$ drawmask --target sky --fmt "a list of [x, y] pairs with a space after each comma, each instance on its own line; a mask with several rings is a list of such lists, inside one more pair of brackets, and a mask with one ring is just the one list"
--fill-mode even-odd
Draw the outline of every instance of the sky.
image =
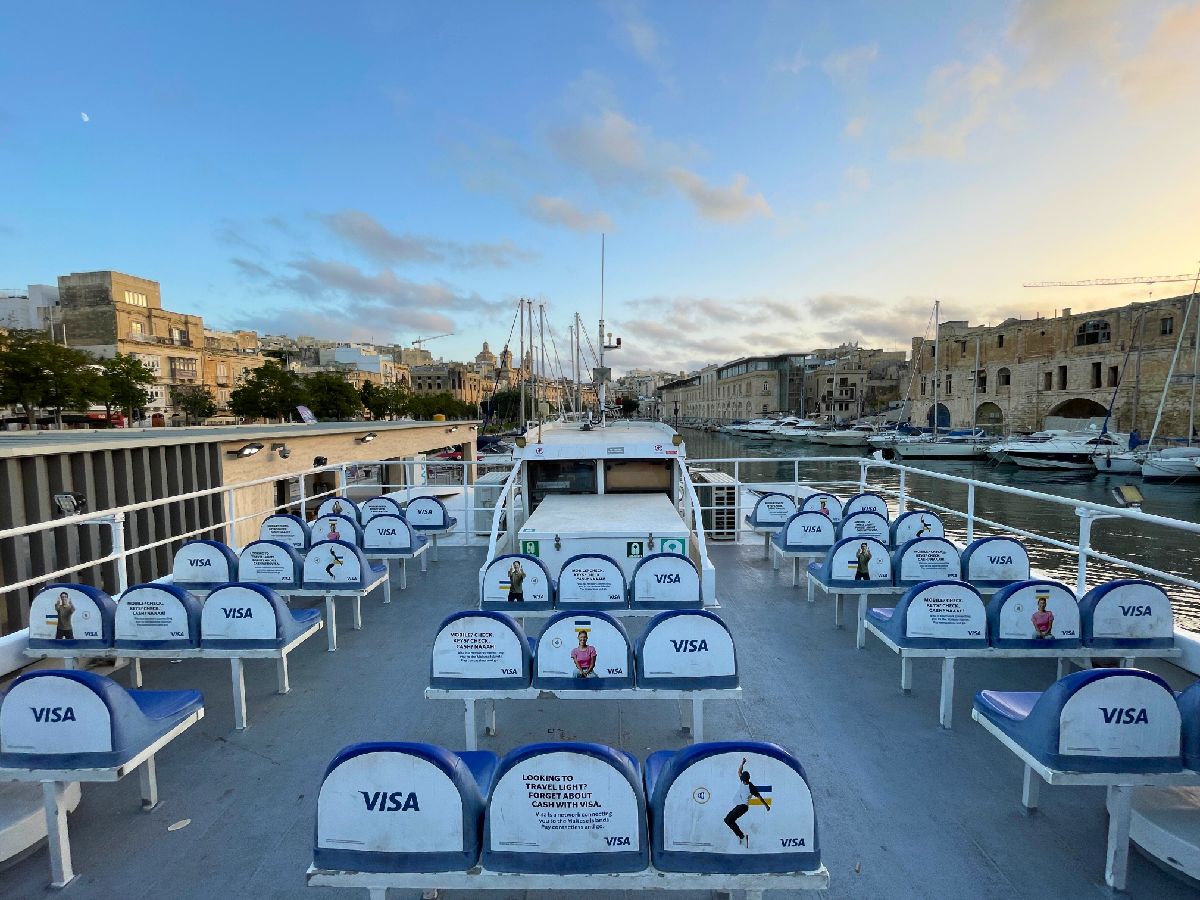
[[927, 331], [935, 297], [945, 317], [983, 323], [1187, 293], [1192, 283], [1093, 288], [1024, 289], [1024, 282], [1195, 272], [1200, 259], [1197, 97], [1200, 90], [1200, 0], [960, 0], [956, 2], [716, 2], [712, 0], [467, 2], [124, 3], [114, 0], [0, 6], [0, 186], [0, 287], [47, 283], [68, 272], [113, 269], [158, 280], [166, 308], [200, 313], [208, 326], [388, 343], [453, 332], [427, 348], [446, 359], [471, 359], [485, 339], [497, 353], [511, 333], [518, 297], [541, 301], [565, 365], [566, 326], [579, 311], [594, 343], [600, 308], [600, 242], [606, 234], [605, 316], [624, 347], [609, 364], [683, 371], [743, 356], [835, 346], [845, 340], [896, 350]]

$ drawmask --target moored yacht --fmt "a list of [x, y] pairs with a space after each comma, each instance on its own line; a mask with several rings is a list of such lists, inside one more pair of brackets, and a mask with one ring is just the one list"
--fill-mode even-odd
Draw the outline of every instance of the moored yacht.
[[1192, 446], [1170, 447], [1151, 453], [1143, 459], [1140, 469], [1143, 479], [1151, 481], [1175, 481], [1200, 479], [1200, 471], [1196, 467], [1200, 459], [1200, 447]]
[[904, 459], [973, 459], [985, 457], [988, 453], [989, 441], [980, 431], [963, 430], [953, 431], [932, 439], [916, 439], [909, 441], [898, 441], [893, 447], [896, 454]]
[[867, 447], [869, 437], [876, 433], [876, 429], [873, 425], [859, 424], [847, 429], [843, 429], [826, 432], [822, 437], [821, 442], [832, 446], [851, 447]]
[[1023, 468], [1057, 469], [1085, 471], [1094, 469], [1094, 458], [1105, 454], [1110, 450], [1119, 450], [1128, 445], [1128, 435], [1090, 430], [1050, 433], [1045, 438], [1035, 434], [1028, 439], [1008, 442], [1003, 452], [1010, 461]]

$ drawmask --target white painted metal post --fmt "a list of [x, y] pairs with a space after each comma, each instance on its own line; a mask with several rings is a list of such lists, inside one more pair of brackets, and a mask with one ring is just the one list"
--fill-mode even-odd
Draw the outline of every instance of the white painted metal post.
[[969, 545], [974, 539], [974, 518], [975, 496], [975, 488], [974, 484], [968, 484], [967, 491], [966, 532], [966, 540]]
[[704, 741], [704, 727], [703, 700], [697, 697], [692, 700], [692, 743], [700, 743]]
[[857, 613], [856, 644], [857, 649], [864, 649], [866, 641], [866, 634], [865, 621], [867, 613], [868, 599], [868, 594], [859, 594]]
[[126, 544], [125, 525], [125, 513], [116, 513], [112, 518], [111, 531], [113, 554], [119, 557], [116, 561], [118, 588], [118, 592], [123, 594], [129, 588], [128, 565], [128, 559], [125, 555]]
[[898, 515], [903, 514], [906, 510], [907, 497], [906, 492], [906, 472], [902, 469], [899, 473], [898, 484]]
[[290, 692], [290, 684], [287, 655], [283, 653], [277, 662], [277, 693], [282, 694], [286, 694]]
[[[733, 476], [734, 480], [735, 502], [735, 544], [740, 542], [740, 533], [743, 526], [743, 521], [741, 497], [740, 465], [740, 461], [735, 459]], [[716, 488], [713, 489], [714, 520], [714, 524], [716, 520], [715, 505]]]
[[843, 599], [841, 593], [834, 593], [834, 628], [842, 628], [842, 617]]
[[247, 726], [247, 710], [245, 688], [243, 659], [236, 657], [230, 659], [233, 694], [233, 706], [236, 731], [244, 730]]
[[400, 586], [401, 590], [405, 590], [407, 587], [407, 560], [403, 558], [400, 561], [401, 574], [400, 572]]
[[72, 865], [67, 817], [66, 798], [66, 782], [46, 781], [43, 784], [43, 802], [47, 831], [47, 837], [52, 879], [51, 886], [55, 888], [63, 888], [76, 877]]
[[864, 458], [859, 461], [860, 474], [859, 483], [859, 489], [860, 493], [867, 491], [868, 475], [867, 477], [868, 461]]
[[233, 491], [226, 491], [226, 510], [227, 524], [226, 543], [235, 553], [239, 552], [239, 548], [236, 536], [236, 517]]
[[463, 459], [462, 464], [462, 476], [461, 483], [463, 494], [463, 501], [462, 532], [464, 545], [468, 545], [474, 529], [474, 513], [475, 501], [469, 492], [470, 483], [468, 479], [469, 466], [473, 464]]
[[465, 733], [465, 746], [467, 750], [473, 751], [478, 749], [477, 744], [475, 713], [475, 699], [464, 699], [465, 711], [464, 715]]
[[306, 512], [307, 503], [306, 480], [307, 475], [301, 474], [299, 477], [299, 516], [302, 520], [307, 521]]
[[383, 604], [390, 604], [392, 601], [392, 560], [389, 558], [385, 560], [385, 578], [383, 586], [383, 591], [384, 595]]
[[352, 626], [353, 630], [362, 630], [362, 595], [359, 593], [355, 593], [352, 598], [353, 603], [352, 610], [353, 617]]
[[1039, 793], [1041, 781], [1041, 776], [1031, 767], [1027, 765], [1024, 768], [1022, 791], [1022, 805], [1026, 811], [1032, 813], [1037, 809], [1039, 801]]
[[940, 704], [939, 713], [939, 722], [943, 728], [950, 729], [952, 725], [955, 666], [955, 657], [945, 657], [942, 663]]
[[1127, 876], [1130, 836], [1132, 787], [1128, 785], [1109, 785], [1107, 801], [1109, 817], [1108, 840], [1106, 859], [1105, 880], [1108, 885], [1118, 891], [1124, 891]]
[[1076, 513], [1079, 519], [1078, 560], [1076, 584], [1075, 589], [1077, 598], [1083, 597], [1087, 590], [1086, 584], [1088, 553], [1090, 549], [1091, 526], [1093, 518], [1089, 510], [1077, 508]]
[[158, 797], [155, 756], [151, 755], [139, 768], [139, 781], [143, 811], [151, 811], [158, 805]]
[[493, 736], [497, 735], [496, 712], [496, 699], [490, 701], [484, 728], [486, 735]]
[[326, 616], [327, 646], [328, 652], [334, 652], [337, 648], [337, 636], [335, 596], [332, 594], [325, 594]]
[[911, 692], [912, 684], [912, 657], [901, 656], [901, 669], [900, 686], [902, 694]]
[[143, 685], [143, 676], [140, 658], [135, 657], [130, 660], [131, 678], [132, 687], [140, 689]]

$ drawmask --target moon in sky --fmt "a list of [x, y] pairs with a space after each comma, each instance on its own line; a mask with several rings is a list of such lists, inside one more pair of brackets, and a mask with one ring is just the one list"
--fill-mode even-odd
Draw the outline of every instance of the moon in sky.
[[81, 120], [85, 123], [90, 122], [90, 118], [87, 113], [80, 112]]

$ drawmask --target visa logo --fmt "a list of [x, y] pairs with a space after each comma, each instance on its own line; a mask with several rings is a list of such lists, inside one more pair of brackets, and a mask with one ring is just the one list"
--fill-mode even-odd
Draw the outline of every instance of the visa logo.
[[707, 651], [709, 648], [705, 639], [670, 639], [675, 652], [696, 652]]
[[611, 847], [614, 846], [631, 846], [631, 840], [629, 836], [614, 836], [605, 838], [606, 844]]
[[782, 847], [806, 847], [806, 842], [805, 838], [799, 837], [788, 837], [786, 838], [781, 838], [780, 841]]
[[178, 631], [173, 631], [169, 633], [171, 637], [175, 637], [182, 638], [186, 636], [184, 632]]
[[1148, 724], [1148, 715], [1146, 708], [1115, 708], [1099, 707], [1106, 724]]
[[1148, 616], [1152, 615], [1151, 607], [1138, 605], [1126, 606], [1120, 606], [1122, 614], [1127, 617], [1133, 617]]
[[822, 530], [820, 526], [810, 526], [806, 525], [802, 527], [804, 533], [817, 533]]
[[617, 667], [619, 668], [608, 668], [606, 672], [610, 675], [614, 675], [619, 676], [624, 675], [623, 668]]
[[210, 559], [202, 558], [200, 559], [190, 559], [189, 563], [191, 567], [212, 567], [212, 562]]
[[501, 673], [504, 675], [518, 675], [519, 673], [516, 668], [501, 668]]
[[54, 723], [70, 721], [77, 721], [73, 707], [29, 707], [34, 716], [35, 722], [44, 723]]
[[679, 574], [673, 573], [667, 573], [665, 574], [660, 574], [655, 576], [657, 584], [681, 584], [681, 578]]
[[222, 608], [226, 619], [246, 619], [253, 618], [252, 612], [252, 608]]
[[394, 536], [397, 534], [397, 530], [394, 528], [379, 528], [378, 533], [383, 536]]
[[368, 811], [390, 812], [395, 811], [419, 811], [418, 799], [414, 791], [406, 794], [402, 791], [388, 793], [383, 791], [369, 792], [359, 790]]
[[968, 630], [967, 634], [970, 636], [980, 636], [982, 631], [978, 630]]
[[1013, 565], [1013, 558], [1010, 554], [1009, 556], [989, 556], [988, 559], [992, 565]]

